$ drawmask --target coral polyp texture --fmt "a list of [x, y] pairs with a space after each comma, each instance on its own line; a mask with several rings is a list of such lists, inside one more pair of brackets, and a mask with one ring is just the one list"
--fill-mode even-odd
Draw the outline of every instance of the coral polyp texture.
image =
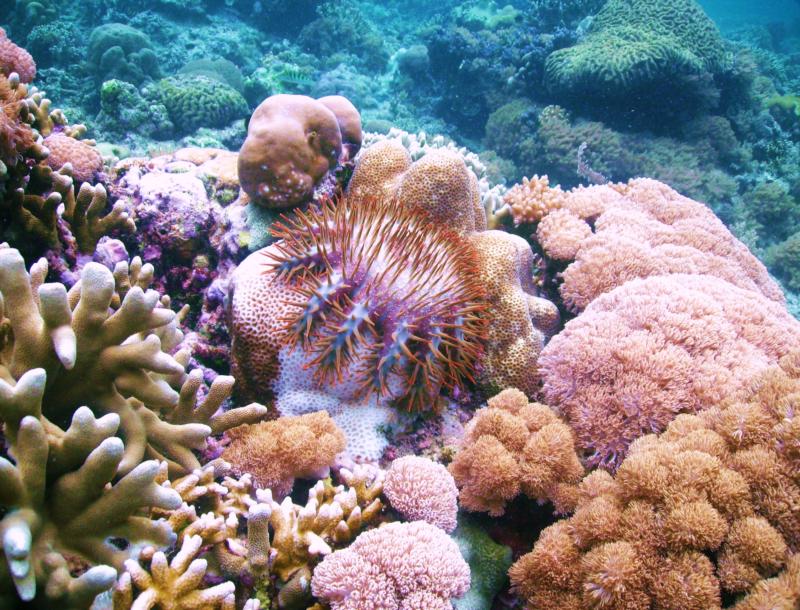
[[429, 215], [436, 223], [461, 233], [486, 230], [486, 215], [481, 204], [481, 195], [477, 178], [459, 154], [447, 149], [431, 150], [412, 163], [411, 156], [404, 146], [392, 140], [384, 140], [370, 146], [359, 156], [352, 178], [348, 186], [348, 196], [357, 202], [362, 199], [395, 197], [399, 205], [409, 210], [418, 209]]
[[686, 105], [693, 94], [700, 95], [702, 91], [702, 75], [720, 73], [725, 68], [725, 46], [717, 28], [694, 0], [610, 0], [597, 15], [584, 39], [574, 46], [556, 51], [547, 58], [545, 66], [545, 83], [551, 91], [562, 97], [594, 96], [598, 98], [618, 101], [627, 108], [645, 105], [648, 111], [661, 107], [669, 110], [665, 100], [679, 101]]
[[545, 529], [532, 552], [520, 558], [510, 571], [512, 584], [532, 608], [685, 608], [710, 609], [722, 607], [724, 596], [746, 594], [733, 608], [792, 608], [800, 601], [797, 576], [798, 524], [798, 457], [796, 445], [797, 413], [793, 406], [798, 392], [799, 354], [793, 351], [774, 366], [754, 378], [749, 391], [698, 415], [680, 415], [660, 436], [648, 435], [635, 442], [614, 477], [599, 470], [588, 475], [578, 486], [578, 504], [573, 516]]
[[505, 194], [503, 200], [505, 204], [509, 206], [515, 225], [538, 222], [549, 213], [563, 207], [565, 195], [559, 186], [550, 188], [548, 176], [534, 176], [530, 179], [524, 177], [522, 183], [514, 186]]
[[425, 522], [418, 521], [409, 523], [392, 523], [361, 534], [348, 548], [329, 555], [314, 571], [311, 588], [315, 596], [329, 603], [332, 610], [373, 610], [377, 608], [401, 608], [405, 610], [447, 610], [453, 607], [450, 600], [466, 593], [470, 585], [470, 569], [460, 554], [456, 543], [440, 529]]
[[319, 391], [347, 384], [351, 401], [359, 402], [371, 395], [409, 410], [434, 410], [441, 387], [455, 388], [471, 377], [486, 330], [482, 316], [484, 292], [474, 276], [475, 254], [470, 246], [423, 215], [393, 205], [390, 200], [353, 203], [346, 199], [324, 203], [319, 211], [297, 212], [272, 227], [280, 241], [250, 256], [236, 271], [231, 306], [234, 375], [242, 379], [242, 388], [250, 396], [277, 394], [278, 410], [294, 389], [288, 375], [297, 375], [286, 362], [294, 351], [302, 356], [305, 376], [313, 376]]
[[24, 49], [16, 45], [8, 38], [4, 29], [0, 27], [0, 73], [7, 77], [13, 73], [16, 73], [22, 83], [29, 83], [36, 77], [36, 65], [30, 53]]
[[674, 273], [688, 273], [715, 276], [743, 288], [755, 291], [778, 303], [785, 301], [782, 291], [763, 265], [724, 225], [707, 206], [682, 196], [665, 184], [649, 179], [636, 179], [627, 183], [580, 188], [558, 195], [563, 201], [561, 209], [545, 216], [537, 227], [537, 237], [546, 255], [556, 260], [570, 263], [563, 272], [560, 292], [566, 306], [576, 312], [583, 310], [594, 298], [632, 279]]
[[584, 472], [575, 450], [575, 438], [569, 427], [547, 406], [530, 402], [520, 390], [508, 389], [490, 399], [487, 407], [478, 410], [466, 428], [462, 445], [449, 467], [460, 490], [460, 505], [468, 511], [487, 512], [493, 516], [503, 515], [506, 504], [522, 493], [533, 499], [552, 502], [559, 513], [566, 513], [574, 509], [576, 486]]
[[543, 349], [539, 362], [547, 401], [559, 408], [578, 436], [578, 443], [591, 466], [617, 467], [631, 442], [643, 434], [662, 431], [677, 414], [700, 412], [745, 389], [761, 369], [774, 363], [800, 340], [800, 323], [779, 304], [754, 291], [743, 289], [711, 275], [670, 274], [629, 281], [597, 298]]
[[489, 330], [485, 342], [478, 379], [481, 384], [494, 392], [507, 387], [517, 387], [533, 399], [540, 391], [540, 380], [537, 371], [537, 359], [547, 339], [557, 328], [560, 318], [556, 305], [539, 295], [532, 278], [534, 257], [530, 246], [523, 238], [501, 231], [492, 230], [474, 233], [468, 236], [468, 242], [476, 249], [478, 262], [476, 270], [480, 282], [486, 291], [488, 304], [486, 316]]
[[360, 117], [355, 109], [346, 99], [333, 96], [317, 100], [306, 96], [279, 94], [270, 97], [260, 104], [251, 117], [247, 137], [240, 151], [238, 164], [241, 187], [255, 204], [280, 209], [292, 207], [310, 200], [315, 188], [329, 171], [335, 168], [341, 160], [344, 142], [348, 158], [353, 157], [360, 147], [361, 139]]
[[338, 428], [325, 411], [294, 417], [284, 417], [277, 420], [238, 427], [228, 431], [226, 437], [231, 440], [220, 456], [230, 464], [239, 476], [249, 472], [258, 486], [270, 489], [279, 500], [290, 491], [296, 478], [316, 479], [325, 477], [338, 454], [345, 449], [346, 439], [342, 431]]
[[404, 519], [412, 521], [424, 521], [440, 528], [449, 533], [455, 529], [456, 525], [458, 491], [452, 476], [444, 466], [424, 457], [410, 455], [394, 460], [387, 472], [383, 486], [384, 493], [390, 504]]

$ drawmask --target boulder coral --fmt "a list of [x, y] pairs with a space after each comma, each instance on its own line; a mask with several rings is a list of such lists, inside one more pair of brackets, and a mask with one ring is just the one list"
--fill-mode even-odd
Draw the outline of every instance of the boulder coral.
[[462, 445], [449, 467], [460, 490], [460, 505], [467, 510], [498, 516], [504, 514], [506, 504], [522, 493], [533, 499], [553, 502], [558, 513], [566, 513], [574, 509], [576, 486], [584, 472], [575, 450], [575, 438], [569, 427], [547, 406], [529, 402], [524, 393], [514, 389], [507, 389], [488, 400], [488, 406], [478, 410], [466, 428]]
[[569, 263], [562, 274], [560, 292], [566, 306], [574, 312], [580, 312], [599, 296], [633, 279], [676, 273], [704, 274], [722, 279], [744, 289], [752, 290], [777, 303], [785, 303], [782, 291], [763, 265], [725, 226], [708, 207], [679, 194], [665, 184], [649, 179], [635, 179], [627, 183], [573, 189], [563, 196], [562, 208], [545, 216], [537, 226], [537, 238], [546, 256], [560, 263]]
[[103, 161], [101, 156], [94, 147], [84, 141], [70, 137], [60, 132], [55, 132], [44, 139], [43, 144], [50, 151], [45, 163], [55, 171], [62, 168], [65, 164], [70, 163], [72, 170], [71, 174], [76, 184], [94, 181], [103, 169]]
[[586, 37], [572, 47], [555, 51], [546, 59], [545, 82], [549, 90], [557, 95], [575, 98], [584, 96], [596, 99], [616, 100], [626, 108], [648, 106], [644, 109], [665, 108], [664, 101], [681, 94], [700, 95], [702, 90], [702, 74], [722, 72], [725, 64], [725, 47], [721, 36], [714, 23], [694, 0], [610, 0], [597, 14]]
[[380, 607], [410, 610], [446, 610], [451, 608], [451, 598], [462, 596], [470, 588], [470, 569], [462, 558], [455, 542], [440, 529], [427, 523], [418, 521], [409, 523], [391, 523], [362, 534], [346, 549], [337, 551], [325, 558], [313, 572], [312, 591], [316, 597], [330, 604], [332, 610], [373, 610]]
[[614, 476], [602, 471], [591, 472], [580, 484], [575, 515], [544, 530], [533, 551], [520, 558], [510, 570], [512, 583], [529, 605], [542, 609], [599, 607], [610, 608], [694, 608], [705, 610], [721, 608], [723, 595], [747, 594], [734, 608], [793, 608], [800, 598], [796, 581], [797, 567], [798, 531], [798, 454], [796, 450], [797, 411], [794, 407], [800, 374], [800, 356], [794, 351], [752, 379], [752, 389], [697, 415], [680, 415], [659, 435], [648, 435], [635, 442]]
[[354, 205], [348, 198], [326, 203], [319, 211], [297, 212], [272, 228], [281, 241], [249, 256], [234, 274], [231, 313], [233, 369], [248, 396], [277, 394], [279, 412], [293, 392], [306, 389], [288, 381], [294, 371], [281, 360], [291, 359], [293, 349], [303, 361], [300, 375], [312, 378], [318, 390], [336, 392], [336, 385], [350, 387], [347, 402], [360, 402], [374, 395], [384, 402], [393, 401], [408, 410], [433, 410], [441, 387], [456, 387], [471, 376], [485, 330], [481, 316], [483, 293], [474, 276], [475, 255], [472, 249], [454, 234], [432, 223], [427, 217], [382, 201]]
[[745, 389], [763, 367], [773, 364], [800, 340], [800, 325], [783, 306], [757, 292], [744, 289], [711, 275], [672, 274], [631, 280], [593, 300], [581, 315], [567, 323], [543, 350], [538, 362], [548, 403], [558, 407], [577, 435], [578, 443], [590, 465], [613, 469], [620, 465], [630, 443], [643, 434], [660, 432], [680, 413], [699, 413]]
[[492, 230], [470, 234], [467, 239], [477, 252], [477, 276], [486, 293], [487, 307], [484, 315], [487, 320], [488, 330], [484, 344], [484, 352], [477, 378], [480, 384], [494, 391], [507, 387], [516, 387], [532, 398], [540, 393], [540, 379], [537, 373], [537, 359], [548, 337], [556, 331], [560, 318], [556, 305], [537, 295], [537, 290], [533, 283], [533, 251], [523, 238], [502, 231]]
[[393, 198], [406, 209], [418, 209], [429, 215], [438, 224], [462, 233], [468, 233], [486, 230], [486, 215], [481, 204], [481, 195], [476, 176], [467, 166], [460, 154], [447, 149], [431, 150], [413, 162], [409, 153], [401, 144], [392, 140], [383, 140], [369, 147], [359, 156], [353, 175], [348, 185], [348, 196], [357, 201], [375, 198]]
[[248, 472], [259, 487], [272, 489], [273, 496], [280, 500], [291, 491], [295, 478], [316, 479], [326, 477], [337, 455], [344, 450], [346, 443], [344, 433], [338, 429], [327, 413], [323, 411], [295, 417], [283, 417], [276, 420], [237, 427], [228, 431], [226, 435], [230, 441], [220, 456], [231, 464], [233, 471], [240, 476]]
[[310, 201], [315, 187], [329, 171], [335, 168], [342, 158], [343, 138], [348, 159], [359, 150], [361, 138], [360, 119], [356, 110], [348, 101], [335, 95], [318, 101], [306, 96], [279, 94], [267, 98], [256, 109], [250, 119], [247, 137], [240, 150], [238, 165], [241, 187], [255, 204], [270, 208], [285, 209]]

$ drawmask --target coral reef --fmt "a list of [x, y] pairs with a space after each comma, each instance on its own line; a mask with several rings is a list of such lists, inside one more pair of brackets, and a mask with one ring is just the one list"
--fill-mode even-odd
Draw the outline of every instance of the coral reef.
[[310, 200], [314, 189], [326, 174], [338, 164], [342, 155], [344, 139], [348, 156], [357, 153], [361, 140], [360, 119], [356, 110], [346, 99], [335, 96], [315, 100], [306, 96], [278, 94], [270, 97], [260, 104], [251, 117], [247, 137], [239, 153], [239, 177], [242, 188], [256, 204], [273, 208], [287, 208]]
[[563, 513], [573, 511], [575, 499], [574, 487], [585, 472], [575, 452], [575, 439], [569, 427], [547, 406], [528, 402], [526, 395], [517, 390], [507, 389], [489, 400], [487, 407], [478, 410], [466, 428], [462, 447], [449, 467], [460, 489], [460, 506], [471, 511], [485, 511], [494, 516], [503, 515], [506, 504], [520, 493], [537, 500], [553, 502], [557, 512]]
[[88, 61], [93, 67], [97, 81], [102, 82], [112, 79], [118, 79], [138, 85], [148, 79], [160, 77], [159, 61], [152, 47], [151, 41], [147, 35], [133, 27], [122, 23], [106, 23], [95, 28], [89, 36]]
[[257, 486], [270, 489], [276, 499], [281, 499], [291, 491], [295, 478], [317, 479], [325, 478], [337, 454], [344, 450], [346, 442], [344, 434], [336, 426], [325, 411], [294, 417], [285, 417], [272, 421], [242, 426], [229, 430], [226, 435], [230, 441], [220, 456], [232, 465], [233, 472], [241, 476], [248, 472]]
[[390, 505], [407, 521], [424, 521], [440, 528], [450, 534], [456, 527], [458, 490], [452, 477], [445, 467], [427, 458], [412, 455], [395, 459], [386, 474], [383, 486], [383, 491]]
[[7, 77], [13, 73], [17, 73], [22, 83], [30, 83], [36, 77], [36, 66], [32, 56], [24, 49], [13, 43], [8, 37], [4, 29], [0, 27], [0, 72]]
[[444, 610], [450, 606], [450, 599], [465, 594], [469, 587], [469, 568], [462, 558], [454, 541], [438, 528], [420, 521], [409, 523], [391, 523], [362, 534], [346, 549], [332, 553], [315, 569], [312, 580], [312, 590], [315, 596], [330, 603], [332, 610], [371, 610], [382, 604], [387, 607], [402, 607], [411, 610]]
[[[511, 569], [512, 582], [529, 604], [542, 608], [591, 607], [601, 603], [608, 608], [721, 608], [721, 593], [750, 593], [735, 608], [790, 607], [799, 599], [793, 583], [797, 559], [789, 559], [788, 552], [797, 550], [797, 510], [790, 508], [798, 491], [797, 457], [791, 437], [797, 418], [790, 404], [797, 390], [798, 354], [794, 352], [754, 379], [752, 389], [738, 399], [727, 401], [699, 415], [680, 415], [660, 436], [648, 435], [636, 441], [614, 477], [599, 470], [590, 474], [579, 484], [578, 505], [573, 516], [546, 529], [530, 554], [521, 557]], [[786, 571], [776, 579], [764, 581], [785, 567]]]
[[776, 362], [800, 338], [800, 324], [779, 303], [710, 275], [671, 274], [631, 280], [593, 300], [580, 316], [571, 321], [543, 350], [539, 361], [547, 401], [558, 407], [576, 433], [580, 447], [590, 465], [613, 468], [619, 465], [630, 443], [643, 434], [662, 431], [678, 414], [702, 412], [747, 387], [760, 369]]

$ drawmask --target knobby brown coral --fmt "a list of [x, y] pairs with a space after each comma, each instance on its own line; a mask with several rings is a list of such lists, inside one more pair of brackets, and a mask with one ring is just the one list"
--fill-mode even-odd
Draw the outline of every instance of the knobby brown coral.
[[278, 420], [247, 425], [231, 429], [226, 433], [230, 442], [224, 450], [221, 457], [229, 463], [239, 476], [249, 472], [259, 487], [271, 489], [274, 496], [280, 500], [291, 491], [295, 478], [317, 479], [326, 477], [336, 456], [344, 450], [346, 443], [345, 435], [335, 424], [326, 411], [322, 411], [295, 417], [283, 417]]
[[547, 406], [529, 402], [524, 393], [508, 388], [488, 401], [488, 407], [478, 410], [467, 426], [462, 447], [449, 467], [460, 490], [460, 505], [470, 511], [486, 511], [493, 516], [503, 515], [506, 504], [520, 493], [537, 500], [554, 502], [557, 512], [568, 512], [574, 508], [575, 486], [584, 472], [575, 452], [573, 435], [569, 427]]

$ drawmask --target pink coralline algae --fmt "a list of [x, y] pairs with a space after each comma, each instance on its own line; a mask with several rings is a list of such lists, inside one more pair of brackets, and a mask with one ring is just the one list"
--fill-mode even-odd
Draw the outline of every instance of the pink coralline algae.
[[630, 443], [644, 434], [661, 432], [680, 413], [695, 413], [706, 409], [746, 388], [759, 370], [774, 363], [800, 341], [800, 324], [779, 304], [752, 290], [747, 290], [710, 275], [671, 274], [630, 281], [598, 297], [545, 347], [539, 360], [547, 402], [558, 407], [573, 429], [590, 465], [614, 469], [622, 460]]
[[315, 569], [312, 580], [312, 591], [314, 596], [330, 604], [331, 610], [452, 610], [451, 598], [463, 596], [470, 588], [470, 568], [460, 555], [457, 544], [440, 529], [427, 523], [418, 521], [410, 523], [391, 523], [359, 535], [353, 544], [326, 557]]
[[560, 291], [566, 307], [579, 313], [595, 298], [633, 279], [673, 273], [703, 274], [718, 277], [742, 288], [753, 290], [778, 303], [784, 303], [782, 291], [770, 277], [765, 267], [723, 224], [707, 206], [682, 196], [665, 184], [649, 179], [636, 179], [627, 183], [574, 189], [565, 195], [562, 208], [544, 217], [537, 229], [537, 237], [549, 259], [571, 262], [564, 272]]
[[455, 529], [456, 525], [458, 491], [452, 476], [445, 467], [427, 458], [412, 455], [399, 458], [393, 461], [386, 474], [383, 490], [392, 507], [404, 518], [410, 520], [421, 520], [436, 526], [449, 533]]

